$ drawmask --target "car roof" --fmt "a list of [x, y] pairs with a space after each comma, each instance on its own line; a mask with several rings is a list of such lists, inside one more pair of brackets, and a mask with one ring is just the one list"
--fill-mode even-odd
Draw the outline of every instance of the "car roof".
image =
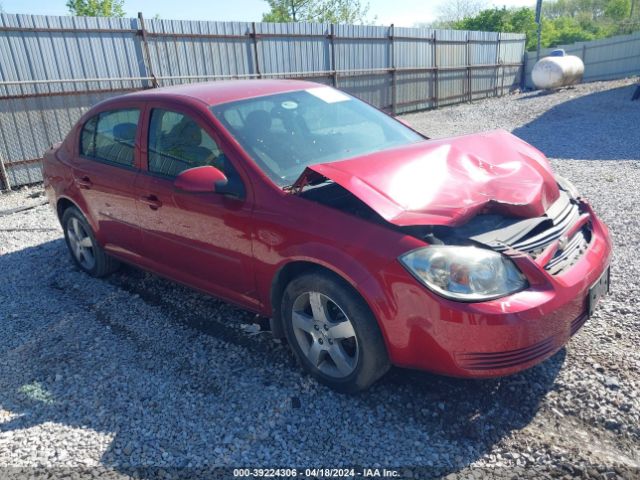
[[193, 98], [205, 103], [210, 106], [249, 98], [318, 87], [324, 85], [313, 82], [296, 80], [272, 79], [256, 79], [252, 80], [229, 80], [186, 84], [145, 90], [124, 95], [129, 99], [140, 97], [140, 100], [159, 97], [172, 98], [179, 96], [185, 96]]

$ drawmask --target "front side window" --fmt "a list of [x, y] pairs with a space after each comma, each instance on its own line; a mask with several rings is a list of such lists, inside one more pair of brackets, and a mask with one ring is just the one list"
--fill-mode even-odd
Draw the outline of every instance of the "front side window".
[[371, 106], [346, 94], [328, 87], [318, 87], [309, 89], [260, 97], [213, 106], [211, 110], [265, 173], [279, 186], [287, 186], [294, 182], [308, 165], [336, 161], [424, 140], [420, 135]]
[[129, 167], [133, 166], [135, 140], [140, 113], [139, 109], [125, 109], [119, 110], [102, 112], [88, 120], [84, 125], [81, 134], [81, 155], [90, 158]]
[[153, 109], [150, 122], [148, 143], [148, 167], [150, 172], [169, 177], [176, 177], [180, 172], [194, 167], [210, 165], [219, 169], [224, 173], [228, 170], [225, 157], [214, 140], [189, 116], [176, 112], [160, 109]]

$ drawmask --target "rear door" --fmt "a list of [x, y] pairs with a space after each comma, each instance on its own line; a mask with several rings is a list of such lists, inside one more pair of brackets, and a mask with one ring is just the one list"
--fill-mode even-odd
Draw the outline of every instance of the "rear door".
[[[143, 153], [143, 167], [136, 181], [138, 218], [142, 229], [145, 257], [153, 263], [149, 267], [175, 279], [244, 305], [257, 305], [253, 267], [251, 228], [252, 205], [246, 183], [241, 178], [230, 157], [226, 155], [216, 134], [203, 118], [180, 105], [159, 103], [149, 106], [145, 118], [145, 137]], [[174, 181], [179, 172], [202, 165], [211, 165], [223, 171], [230, 181], [241, 182], [244, 193], [236, 197], [215, 193], [190, 193], [174, 189]]]
[[73, 157], [73, 180], [88, 210], [87, 214], [91, 216], [98, 228], [97, 237], [107, 250], [126, 256], [136, 256], [141, 241], [141, 230], [137, 224], [136, 205], [136, 198], [133, 187], [140, 163], [138, 143], [141, 109], [136, 104], [127, 104], [102, 111], [87, 120], [80, 129], [77, 147], [78, 154]]

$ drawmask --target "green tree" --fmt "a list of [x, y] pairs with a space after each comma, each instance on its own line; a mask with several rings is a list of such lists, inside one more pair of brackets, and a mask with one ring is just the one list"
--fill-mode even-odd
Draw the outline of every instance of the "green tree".
[[[545, 47], [603, 38], [617, 34], [630, 33], [640, 25], [635, 16], [635, 0], [557, 0], [543, 2], [541, 46]], [[470, 30], [509, 32], [526, 33], [526, 48], [533, 51], [537, 46], [537, 26], [534, 19], [534, 11], [530, 8], [508, 9], [504, 7], [483, 10], [474, 15], [449, 24], [450, 28]]]
[[295, 22], [302, 21], [309, 13], [309, 9], [311, 4], [311, 0], [266, 0], [271, 10], [263, 15], [262, 22]]
[[588, 19], [592, 20], [607, 19], [619, 20], [627, 18], [631, 15], [635, 0], [557, 0], [543, 2], [543, 16], [546, 18], [556, 19], [562, 17], [569, 17], [581, 20]]
[[536, 48], [537, 44], [537, 24], [535, 21], [535, 13], [533, 9], [524, 8], [520, 8], [511, 11], [510, 20], [510, 32], [515, 33], [522, 33], [526, 34], [526, 42], [525, 47], [527, 50]]
[[592, 40], [596, 37], [593, 33], [583, 28], [579, 22], [575, 19], [570, 17], [560, 17], [553, 20], [543, 20], [543, 37], [541, 43], [544, 47], [555, 45], [568, 44], [580, 41], [587, 41]]
[[362, 24], [371, 23], [368, 18], [369, 6], [368, 2], [363, 4], [361, 0], [266, 0], [270, 7], [270, 11], [264, 14], [262, 21], [267, 22], [316, 22]]
[[631, 0], [609, 0], [605, 6], [605, 15], [613, 20], [618, 21], [625, 19], [630, 17], [631, 9]]
[[66, 6], [71, 14], [77, 16], [108, 17], [125, 17], [124, 4], [124, 0], [67, 0]]
[[451, 27], [455, 29], [500, 32], [525, 33], [527, 37], [526, 46], [527, 49], [533, 49], [536, 45], [536, 33], [537, 25], [535, 22], [535, 15], [533, 10], [529, 8], [506, 9], [507, 7], [486, 9], [480, 12], [475, 16], [466, 18], [461, 21], [452, 23]]

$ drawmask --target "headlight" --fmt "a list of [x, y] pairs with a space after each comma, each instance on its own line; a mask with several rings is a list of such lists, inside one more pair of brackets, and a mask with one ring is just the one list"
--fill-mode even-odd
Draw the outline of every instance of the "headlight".
[[580, 195], [576, 187], [566, 178], [559, 175], [556, 175], [555, 177], [558, 184], [562, 189], [568, 193], [571, 198], [578, 198]]
[[484, 301], [504, 296], [523, 289], [527, 286], [527, 281], [510, 259], [499, 253], [489, 250], [475, 247], [453, 246], [436, 246], [425, 247], [408, 253], [399, 258], [400, 262], [420, 281], [430, 289], [446, 298], [463, 301]]

